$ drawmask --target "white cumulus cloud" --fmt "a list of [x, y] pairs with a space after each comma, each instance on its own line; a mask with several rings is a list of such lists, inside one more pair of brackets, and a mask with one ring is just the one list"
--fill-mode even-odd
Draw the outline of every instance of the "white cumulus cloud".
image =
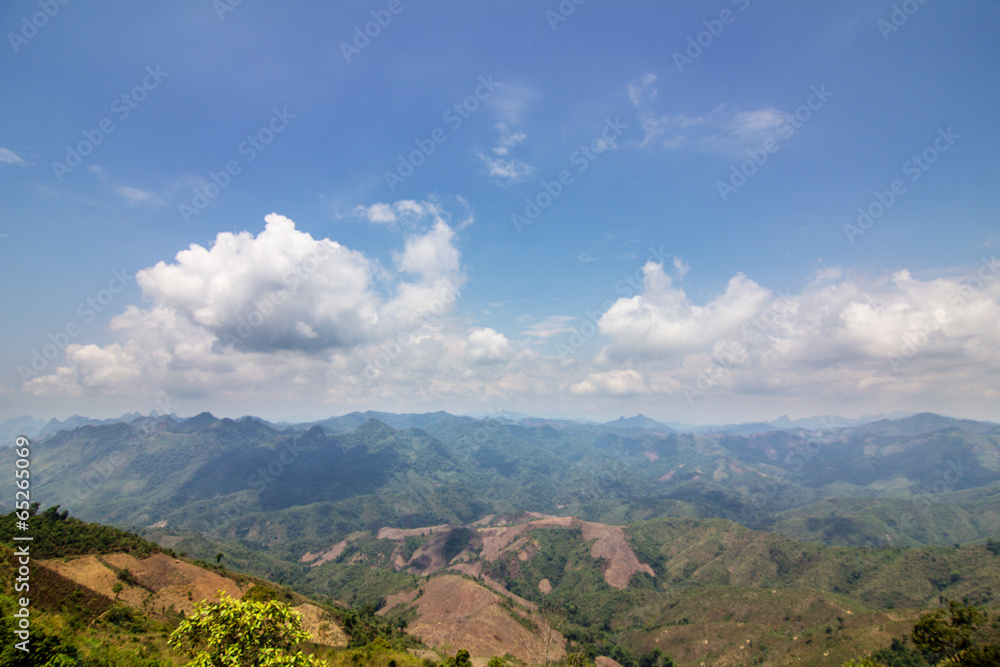
[[570, 386], [569, 390], [571, 394], [579, 396], [598, 395], [613, 396], [617, 397], [634, 395], [644, 393], [645, 385], [642, 375], [634, 369], [625, 369], [591, 373], [585, 379]]
[[474, 364], [492, 364], [506, 362], [511, 356], [513, 351], [509, 340], [503, 335], [490, 328], [485, 328], [471, 332], [469, 336], [467, 350], [469, 360]]

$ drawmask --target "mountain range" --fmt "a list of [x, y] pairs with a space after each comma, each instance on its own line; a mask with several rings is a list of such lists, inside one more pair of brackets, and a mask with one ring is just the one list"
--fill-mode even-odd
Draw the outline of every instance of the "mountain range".
[[[299, 425], [277, 425], [250, 416], [234, 420], [203, 413], [187, 419], [155, 415], [52, 431], [40, 437], [35, 450], [33, 493], [86, 519], [137, 527], [160, 525], [267, 542], [280, 524], [282, 540], [306, 550], [359, 529], [474, 522], [486, 515], [532, 511], [611, 523], [626, 523], [663, 516], [733, 519], [751, 527], [834, 544], [948, 544], [987, 539], [1000, 528], [1000, 424], [960, 420], [927, 413], [848, 426], [812, 430], [798, 426], [772, 431], [681, 433], [642, 417], [599, 424], [536, 419], [474, 418], [445, 413], [407, 414], [364, 412]], [[0, 464], [13, 463], [11, 448], [1, 448]]]
[[[640, 416], [600, 424], [499, 415], [477, 418], [440, 412], [415, 415], [364, 411], [304, 424], [276, 424], [252, 417], [131, 415], [104, 423], [69, 423], [33, 438], [31, 498], [46, 506], [61, 505], [85, 520], [130, 527], [162, 548], [207, 561], [222, 553], [231, 568], [285, 584], [328, 604], [364, 607], [402, 623], [442, 655], [462, 645], [482, 659], [505, 652], [528, 664], [554, 660], [578, 650], [634, 667], [660, 649], [681, 664], [776, 664], [807, 657], [810, 664], [830, 664], [886, 646], [890, 637], [907, 633], [921, 610], [948, 596], [991, 607], [999, 590], [1000, 516], [1000, 425], [924, 413], [847, 425], [828, 418], [768, 430], [754, 425], [688, 433]], [[182, 567], [161, 558], [154, 567], [128, 562], [139, 572]], [[13, 448], [0, 448], [0, 465], [13, 465]], [[6, 508], [15, 494], [10, 488], [0, 502]], [[53, 564], [62, 577], [78, 571]], [[83, 562], [80, 573], [99, 567]]]

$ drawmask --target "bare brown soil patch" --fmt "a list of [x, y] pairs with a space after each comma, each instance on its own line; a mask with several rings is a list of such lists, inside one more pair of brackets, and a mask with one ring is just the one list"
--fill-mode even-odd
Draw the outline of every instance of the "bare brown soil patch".
[[[581, 530], [584, 541], [594, 540], [591, 550], [591, 557], [605, 561], [604, 577], [609, 586], [619, 589], [626, 588], [632, 576], [638, 572], [645, 572], [651, 576], [655, 576], [651, 566], [640, 562], [627, 543], [622, 527], [582, 521], [573, 517], [556, 517], [533, 513], [526, 513], [527, 522], [514, 525], [484, 528], [479, 531], [484, 544], [480, 556], [489, 562], [498, 559], [505, 553], [519, 549], [527, 542], [526, 534], [529, 530], [552, 528], [576, 528]], [[529, 551], [524, 551], [529, 556], [534, 554]]]
[[[159, 616], [171, 611], [187, 614], [193, 610], [195, 604], [203, 599], [214, 599], [220, 589], [233, 597], [240, 597], [243, 591], [231, 579], [157, 552], [142, 561], [128, 554], [111, 554], [100, 556], [85, 556], [65, 561], [58, 559], [43, 561], [44, 565], [55, 570], [61, 575], [109, 599], [117, 599], [152, 615]], [[119, 579], [118, 572], [127, 569], [139, 585], [131, 585]], [[112, 588], [118, 583], [122, 584], [122, 589], [117, 595]]]
[[[40, 564], [60, 577], [88, 591], [88, 597], [96, 596], [109, 601], [118, 600], [141, 610], [149, 616], [163, 618], [172, 613], [189, 614], [201, 600], [215, 600], [220, 590], [235, 598], [240, 598], [244, 591], [236, 582], [222, 575], [159, 552], [141, 560], [129, 555], [120, 553], [97, 556], [84, 556], [66, 560], [58, 559], [44, 560]], [[347, 639], [342, 629], [318, 607], [306, 603], [294, 609], [303, 614], [303, 625], [312, 635], [315, 642], [335, 646], [346, 645]], [[119, 577], [119, 572], [128, 571], [135, 583], [128, 583]], [[113, 587], [121, 583], [121, 590], [116, 594]], [[95, 609], [101, 606], [94, 603]]]
[[391, 609], [401, 604], [406, 604], [413, 601], [420, 593], [420, 589], [413, 589], [391, 594], [386, 596], [384, 605], [375, 613], [378, 615], [384, 615]]
[[596, 559], [604, 559], [606, 563], [604, 574], [605, 581], [611, 586], [620, 590], [626, 588], [631, 578], [635, 573], [643, 572], [655, 577], [654, 572], [649, 564], [640, 563], [636, 555], [628, 545], [622, 527], [588, 522], [581, 522], [583, 530], [583, 537], [585, 541], [596, 540], [591, 549], [591, 556]]
[[414, 575], [427, 576], [449, 565], [444, 556], [445, 545], [450, 531], [446, 532], [434, 531], [438, 533], [414, 552], [408, 563], [407, 572]]
[[40, 608], [51, 609], [69, 608], [78, 613], [82, 613], [83, 617], [90, 621], [107, 611], [113, 604], [111, 600], [70, 579], [59, 574], [54, 569], [36, 563], [31, 580], [33, 595], [30, 602]]
[[310, 567], [315, 567], [334, 560], [341, 555], [348, 545], [352, 537], [350, 536], [342, 540], [325, 552], [313, 553], [308, 552], [302, 556], [301, 561], [306, 562], [313, 561]]
[[310, 634], [314, 643], [340, 647], [348, 645], [349, 637], [331, 616], [323, 609], [310, 603], [306, 603], [293, 608], [302, 615], [302, 628]]
[[506, 608], [501, 605], [502, 597], [480, 584], [456, 575], [445, 575], [432, 579], [423, 586], [423, 592], [408, 605], [417, 612], [417, 619], [409, 624], [408, 631], [420, 637], [429, 645], [446, 653], [452, 653], [462, 648], [468, 650], [472, 656], [482, 658], [509, 653], [529, 664], [541, 664], [548, 660], [558, 660], [565, 655], [565, 639], [541, 618], [516, 605]]

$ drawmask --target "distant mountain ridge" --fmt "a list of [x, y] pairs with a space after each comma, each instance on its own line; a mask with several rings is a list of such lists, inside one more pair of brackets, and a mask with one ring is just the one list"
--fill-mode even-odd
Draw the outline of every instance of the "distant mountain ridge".
[[[344, 536], [373, 522], [396, 527], [472, 522], [488, 514], [529, 511], [577, 516], [586, 521], [627, 522], [662, 516], [731, 518], [747, 525], [837, 543], [864, 543], [888, 534], [895, 543], [949, 543], [989, 538], [1000, 519], [1000, 496], [990, 492], [1000, 486], [1000, 425], [924, 414], [828, 430], [789, 429], [772, 431], [689, 433], [670, 432], [645, 416], [599, 424], [549, 420], [476, 419], [442, 412], [421, 414], [354, 413], [309, 424], [277, 426], [253, 417], [219, 419], [206, 412], [187, 419], [159, 416], [82, 426], [43, 437], [35, 451], [32, 492], [50, 504], [62, 504], [84, 519], [134, 526], [158, 524], [236, 535], [251, 535], [263, 545], [283, 533], [289, 548], [318, 549], [320, 533]], [[902, 521], [888, 510], [927, 495], [935, 511], [921, 510], [913, 520]], [[801, 523], [800, 511], [822, 502], [825, 515]], [[11, 448], [0, 448], [0, 463], [13, 465]], [[295, 531], [274, 532], [289, 521]], [[0, 508], [9, 505], [10, 493], [0, 499]], [[942, 509], [955, 502], [952, 515]]]
[[[894, 421], [914, 415], [914, 413], [894, 412], [848, 419], [836, 416], [822, 416], [792, 420], [785, 415], [768, 422], [752, 422], [712, 425], [657, 421], [639, 413], [632, 417], [622, 417], [602, 424], [607, 427], [624, 429], [633, 428], [660, 432], [711, 433], [739, 433], [748, 434], [792, 429], [823, 430], [856, 426], [881, 421]], [[430, 413], [393, 413], [369, 410], [362, 412], [357, 411], [320, 420], [301, 422], [273, 422], [257, 417], [247, 416], [278, 430], [304, 431], [315, 425], [322, 426], [326, 432], [337, 433], [351, 431], [373, 417], [397, 429], [419, 428], [451, 419], [486, 420], [507, 423], [581, 423], [599, 426], [599, 423], [538, 417], [508, 411], [461, 416], [442, 411]], [[137, 412], [127, 413], [117, 418], [97, 419], [74, 415], [63, 420], [52, 418], [47, 421], [23, 416], [8, 419], [0, 423], [0, 446], [10, 444], [17, 435], [43, 439], [57, 433], [88, 425], [95, 426], [119, 423], [131, 423], [137, 420], [156, 420], [165, 418], [154, 410], [146, 417]], [[206, 412], [186, 419], [173, 414], [168, 416], [176, 422], [217, 418]], [[957, 420], [969, 423], [989, 423], [970, 420]]]
[[647, 417], [640, 413], [635, 416], [630, 418], [620, 417], [616, 420], [604, 423], [604, 425], [616, 428], [633, 428], [670, 433], [676, 433], [677, 429]]

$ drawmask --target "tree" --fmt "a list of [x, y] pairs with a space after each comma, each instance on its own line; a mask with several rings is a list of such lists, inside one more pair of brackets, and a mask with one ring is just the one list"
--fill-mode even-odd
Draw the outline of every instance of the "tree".
[[908, 646], [909, 636], [893, 638], [890, 646], [876, 651], [867, 657], [872, 661], [885, 667], [928, 667], [929, 664], [921, 652]]
[[279, 601], [245, 601], [232, 598], [220, 591], [218, 602], [203, 601], [197, 604], [194, 610], [169, 637], [169, 645], [193, 658], [190, 667], [319, 667], [323, 664], [312, 656], [306, 656], [302, 651], [292, 652], [293, 646], [312, 637], [301, 629], [301, 616]]
[[254, 585], [244, 593], [241, 599], [245, 602], [253, 601], [260, 602], [266, 602], [272, 600], [276, 600], [278, 597], [277, 593], [271, 589], [260, 585]]
[[926, 655], [931, 656], [935, 659], [950, 658], [971, 647], [972, 636], [978, 626], [987, 619], [976, 607], [953, 601], [948, 601], [948, 612], [951, 619], [945, 620], [945, 609], [938, 609], [930, 613], [923, 614], [914, 626], [912, 634], [913, 644]]

